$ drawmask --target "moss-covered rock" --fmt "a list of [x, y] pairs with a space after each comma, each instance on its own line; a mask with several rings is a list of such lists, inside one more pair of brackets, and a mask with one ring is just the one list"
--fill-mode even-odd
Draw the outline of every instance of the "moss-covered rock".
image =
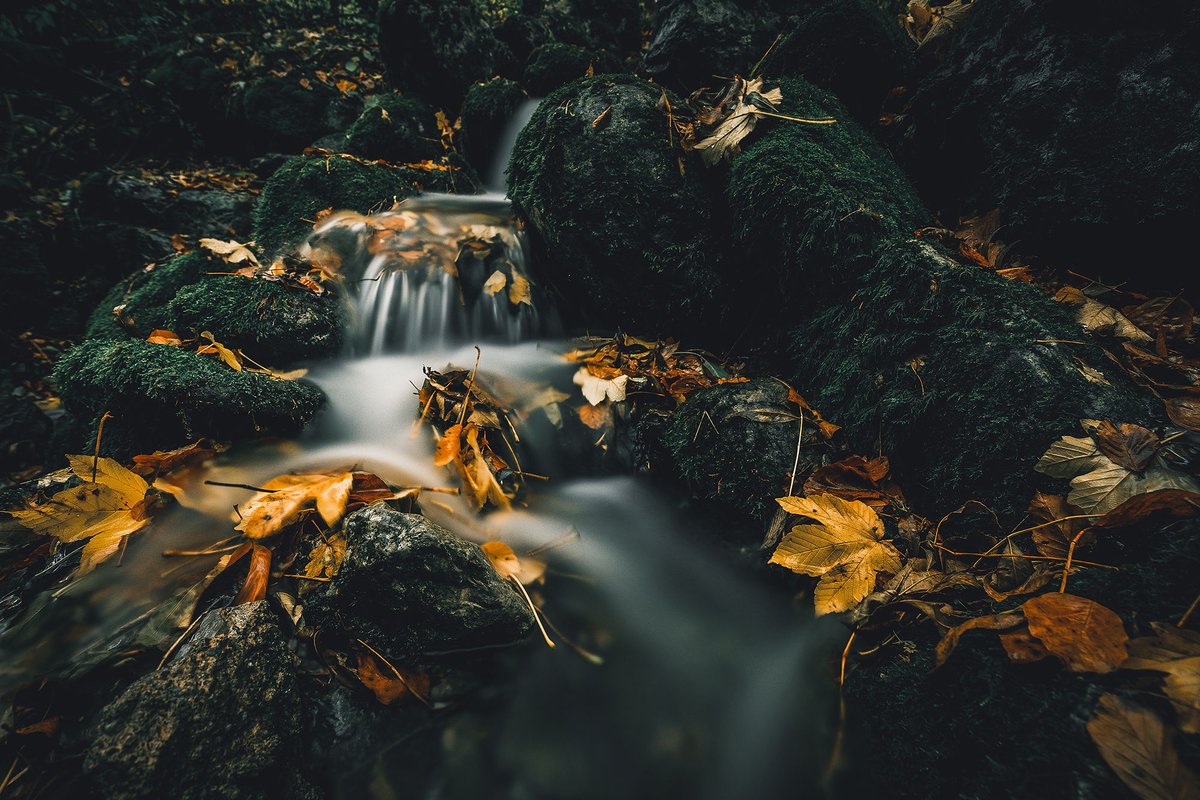
[[611, 72], [619, 66], [603, 53], [578, 45], [562, 43], [549, 43], [539, 47], [533, 51], [524, 69], [522, 82], [529, 94], [536, 97], [544, 97], [557, 88], [587, 74], [590, 67], [595, 72]]
[[815, 425], [806, 426], [803, 443], [797, 464], [800, 409], [789, 400], [789, 387], [776, 379], [760, 378], [749, 382], [718, 385], [694, 392], [671, 417], [662, 439], [678, 474], [690, 484], [698, 496], [718, 501], [737, 512], [768, 520], [775, 509], [774, 498], [786, 495], [794, 466], [800, 476], [819, 465], [830, 451]]
[[259, 151], [278, 150], [295, 152], [311, 144], [319, 137], [345, 129], [359, 111], [360, 104], [344, 97], [334, 89], [316, 81], [306, 88], [295, 79], [267, 76], [252, 81], [241, 96], [242, 114], [245, 124], [244, 133]]
[[417, 192], [412, 179], [418, 174], [428, 178], [426, 174], [365, 163], [354, 159], [341, 157], [300, 156], [290, 160], [273, 175], [264, 188], [254, 212], [254, 239], [260, 250], [270, 255], [297, 244], [310, 232], [317, 213], [324, 209], [367, 211], [386, 206]]
[[714, 75], [748, 74], [779, 32], [782, 20], [770, 3], [762, 0], [673, 0], [661, 5], [656, 16], [654, 33], [642, 60], [642, 70], [667, 85], [685, 92], [714, 83]]
[[104, 428], [103, 444], [106, 454], [121, 456], [179, 446], [201, 435], [224, 439], [243, 439], [259, 435], [292, 433], [300, 429], [322, 405], [324, 397], [320, 390], [306, 383], [279, 380], [263, 375], [235, 371], [215, 357], [133, 339], [120, 340], [98, 339], [83, 342], [67, 352], [57, 364], [53, 376], [68, 410], [84, 419], [95, 419], [107, 411], [113, 415]]
[[610, 325], [624, 325], [645, 332], [663, 331], [682, 335], [686, 329], [696, 329], [719, 291], [719, 247], [713, 238], [721, 216], [697, 163], [684, 164], [669, 137], [667, 116], [656, 107], [663, 89], [627, 75], [603, 75], [579, 79], [546, 97], [520, 135], [510, 162], [508, 187], [519, 213], [528, 220], [542, 259], [543, 274], [591, 319]]
[[483, 5], [472, 0], [385, 0], [379, 7], [380, 48], [391, 82], [444, 109], [457, 110], [470, 84], [493, 76], [496, 39], [484, 16]]
[[[925, 515], [947, 511], [974, 497], [1005, 516], [1023, 511], [1033, 493], [1035, 462], [1056, 437], [1077, 432], [1080, 417], [1146, 422], [1150, 409], [1097, 347], [1052, 343], [1045, 340], [1076, 341], [1087, 338], [1066, 309], [1027, 284], [1007, 281], [993, 273], [953, 261], [927, 242], [907, 239], [886, 245], [875, 255], [875, 263], [835, 300], [796, 327], [791, 334], [795, 381], [832, 420], [843, 426], [853, 449], [868, 453], [883, 452], [891, 458], [897, 480]], [[1110, 385], [1102, 385], [1084, 375], [1083, 367], [1097, 370]]]
[[460, 144], [466, 157], [475, 170], [482, 172], [490, 168], [496, 157], [501, 136], [521, 104], [528, 98], [515, 81], [497, 77], [487, 82], [474, 84], [466, 95], [460, 116], [461, 123]]
[[533, 51], [537, 48], [555, 40], [554, 34], [546, 20], [539, 14], [517, 12], [509, 15], [495, 25], [494, 32], [497, 39], [496, 69], [499, 76], [515, 80], [520, 78], [523, 69]]
[[373, 96], [359, 117], [345, 133], [341, 151], [367, 159], [380, 159], [395, 163], [412, 163], [438, 158], [443, 152], [433, 110], [421, 101], [395, 94]]
[[783, 95], [781, 112], [798, 117], [837, 120], [834, 124], [823, 125], [777, 120], [759, 123], [770, 126], [734, 158], [727, 191], [736, 247], [743, 255], [748, 288], [760, 296], [818, 300], [857, 283], [880, 241], [908, 235], [927, 222], [927, 215], [910, 184], [889, 155], [850, 116], [846, 108], [829, 93], [797, 78], [777, 81]]
[[788, 21], [784, 35], [763, 61], [761, 72], [772, 77], [798, 76], [836, 95], [860, 123], [869, 126], [877, 123], [882, 102], [893, 87], [903, 85], [912, 65], [913, 45], [897, 25], [895, 16], [881, 10], [876, 0], [824, 0], [805, 9]]
[[[209, 271], [229, 271], [221, 262], [202, 251], [194, 251], [150, 266], [134, 273], [114, 286], [90, 315], [86, 332], [87, 338], [125, 339], [132, 333], [144, 338], [155, 328], [169, 328], [171, 317], [167, 310], [168, 305], [182, 288], [199, 280]], [[133, 322], [133, 329], [129, 330], [117, 323], [114, 310], [124, 305], [122, 317]]]

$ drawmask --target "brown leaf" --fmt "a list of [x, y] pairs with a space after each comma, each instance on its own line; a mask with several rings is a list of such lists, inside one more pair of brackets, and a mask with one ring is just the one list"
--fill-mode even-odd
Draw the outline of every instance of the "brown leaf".
[[1124, 423], [1118, 425], [1106, 420], [1089, 425], [1085, 421], [1085, 428], [1096, 440], [1099, 450], [1113, 462], [1135, 472], [1143, 471], [1158, 450], [1159, 438], [1151, 431], [1139, 425]]
[[[1071, 543], [1075, 536], [1087, 526], [1087, 519], [1064, 519], [1073, 516], [1082, 516], [1078, 510], [1071, 507], [1062, 496], [1048, 494], [1038, 491], [1031, 502], [1029, 509], [1030, 515], [1037, 524], [1054, 523], [1034, 529], [1031, 534], [1035, 547], [1040, 555], [1056, 558], [1065, 558]], [[1076, 548], [1092, 538], [1089, 534], [1081, 538]]]
[[157, 344], [175, 347], [180, 347], [184, 344], [181, 337], [173, 331], [160, 329], [155, 329], [146, 339], [147, 343]]
[[1171, 732], [1159, 717], [1148, 709], [1133, 704], [1110, 692], [1101, 696], [1093, 716], [1087, 724], [1088, 733], [1096, 744], [1102, 758], [1126, 785], [1142, 800], [1197, 800], [1200, 796], [1200, 779], [1181, 762], [1172, 740]]
[[1190, 734], [1200, 733], [1200, 633], [1163, 623], [1152, 623], [1156, 636], [1139, 638], [1129, 642], [1129, 657], [1122, 665], [1123, 669], [1149, 670], [1165, 673], [1164, 688], [1177, 714], [1181, 730]]
[[287, 475], [276, 478], [262, 485], [264, 490], [247, 502], [242, 510], [242, 517], [235, 529], [245, 533], [248, 538], [256, 539], [274, 535], [298, 520], [304, 512], [315, 507], [327, 526], [334, 526], [344, 513], [354, 477], [348, 472], [325, 475]]
[[999, 639], [1011, 662], [1019, 664], [1034, 663], [1049, 657], [1050, 653], [1040, 641], [1031, 634], [1026, 624], [1014, 630], [1001, 633]]
[[878, 509], [884, 508], [890, 501], [890, 492], [886, 492], [881, 483], [887, 476], [889, 468], [888, 458], [881, 456], [870, 460], [857, 454], [848, 458], [817, 468], [804, 483], [804, 494], [809, 495], [827, 493], [849, 500], [857, 500]]
[[1126, 658], [1128, 637], [1121, 619], [1114, 612], [1091, 600], [1070, 594], [1053, 592], [1031, 598], [1020, 607], [1029, 623], [1029, 631], [1042, 642], [1048, 650], [1073, 671], [1103, 673], [1119, 667]]
[[609, 422], [611, 414], [611, 408], [609, 404], [595, 405], [587, 403], [581, 405], [576, 409], [581, 422], [589, 428], [596, 430], [604, 427]]
[[461, 448], [462, 424], [455, 424], [448, 428], [438, 441], [435, 452], [434, 465], [438, 467], [446, 466], [457, 460], [460, 456]]
[[132, 456], [134, 464], [132, 471], [141, 475], [148, 475], [153, 473], [164, 474], [193, 463], [205, 461], [228, 449], [227, 445], [216, 443], [208, 439], [200, 439], [191, 444], [169, 451], [157, 451], [153, 453]]
[[255, 602], [265, 597], [267, 585], [269, 580], [272, 557], [272, 550], [261, 545], [253, 544], [246, 578], [238, 594], [233, 601], [233, 605]]
[[1022, 618], [1018, 612], [1007, 612], [1001, 614], [982, 616], [971, 619], [947, 631], [939, 642], [935, 650], [936, 662], [938, 666], [943, 665], [955, 649], [960, 638], [965, 633], [972, 630], [995, 630], [1000, 631], [1009, 629], [1021, 624]]
[[1167, 415], [1173, 423], [1183, 428], [1195, 431], [1200, 431], [1200, 399], [1188, 397], [1166, 399], [1164, 402]]
[[1145, 522], [1151, 518], [1164, 521], [1191, 518], [1200, 513], [1200, 494], [1180, 489], [1164, 489], [1133, 496], [1092, 523], [1094, 528], [1117, 529]]
[[429, 693], [430, 681], [428, 675], [390, 667], [381, 663], [373, 654], [361, 652], [356, 652], [357, 667], [355, 673], [361, 683], [372, 692], [378, 701], [385, 706], [393, 704], [410, 693], [423, 698]]

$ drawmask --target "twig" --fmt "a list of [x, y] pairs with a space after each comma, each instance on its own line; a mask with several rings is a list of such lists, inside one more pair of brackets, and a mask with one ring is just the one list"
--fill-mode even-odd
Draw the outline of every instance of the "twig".
[[1035, 339], [1033, 343], [1057, 343], [1087, 346], [1086, 342], [1071, 340], [1049, 339]]
[[793, 496], [793, 492], [800, 455], [804, 426], [804, 420], [803, 413], [801, 413], [799, 423], [799, 429], [794, 461], [789, 485], [788, 496]]
[[802, 123], [823, 125], [828, 124], [835, 124], [838, 120], [831, 118], [827, 118], [815, 119], [798, 117], [771, 112], [756, 108], [753, 114]]
[[750, 72], [748, 77], [752, 78], [756, 75], [758, 70], [766, 59], [777, 45], [783, 36], [782, 30], [775, 38], [771, 44], [756, 63]]
[[106, 421], [113, 416], [106, 410], [101, 417], [98, 425], [92, 469], [92, 482], [96, 483], [98, 468], [98, 462], [103, 431]]
[[472, 391], [481, 355], [481, 351], [479, 347], [475, 346], [477, 354], [476, 360], [465, 390], [463, 405], [458, 424], [461, 426], [464, 422]]
[[1087, 528], [1078, 532], [1072, 539], [1069, 545], [1062, 578], [1059, 591], [1061, 593], [1065, 593], [1068, 579], [1075, 549], [1078, 541], [1087, 532]]
[[237, 488], [249, 490], [257, 492], [271, 492], [271, 490], [253, 486], [246, 484], [221, 482], [210, 480], [205, 480], [203, 484], [231, 488]]
[[[933, 546], [951, 555], [962, 556], [1001, 558], [1019, 558], [1027, 560], [1060, 561], [1065, 561], [1060, 557], [1022, 554], [994, 553], [962, 552], [953, 550], [933, 541]], [[1073, 560], [1073, 564], [1116, 570], [1120, 570], [1117, 566], [1079, 560]]]
[[1177, 623], [1177, 627], [1184, 627], [1200, 603], [1200, 595], [1196, 595], [1198, 596], [1193, 600], [1191, 604]]
[[511, 575], [507, 578], [521, 593], [528, 604], [534, 616], [535, 620], [544, 639], [550, 648], [554, 648], [556, 645], [549, 637], [539, 615], [538, 611], [532, 600], [519, 579]]
[[316, 577], [293, 573], [282, 573], [280, 577], [287, 577], [301, 580], [305, 580], [321, 582], [329, 582], [333, 579], [326, 577]]
[[844, 686], [846, 667], [851, 646], [856, 636], [857, 629], [853, 629], [841, 654], [839, 677], [839, 714], [838, 727], [833, 748], [822, 779], [827, 782], [830, 778], [841, 759], [844, 735], [846, 711], [844, 692]]
[[202, 615], [196, 617], [184, 632], [179, 636], [165, 653], [157, 667], [156, 671], [161, 669], [170, 657], [185, 639], [198, 624], [203, 617]]

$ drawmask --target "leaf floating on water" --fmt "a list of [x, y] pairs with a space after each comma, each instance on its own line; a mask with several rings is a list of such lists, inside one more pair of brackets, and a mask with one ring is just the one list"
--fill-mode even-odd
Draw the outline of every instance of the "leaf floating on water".
[[353, 482], [353, 474], [348, 471], [327, 475], [284, 475], [265, 483], [262, 488], [268, 490], [257, 494], [241, 508], [242, 516], [236, 528], [253, 540], [274, 535], [295, 522], [306, 512], [315, 508], [327, 526], [334, 527], [344, 514]]
[[483, 291], [489, 295], [495, 295], [504, 288], [507, 283], [507, 277], [501, 270], [495, 270], [484, 283], [482, 287]]
[[1123, 782], [1142, 800], [1197, 800], [1200, 796], [1200, 779], [1180, 761], [1172, 739], [1172, 733], [1157, 714], [1141, 706], [1133, 704], [1114, 694], [1105, 693], [1098, 702], [1093, 717], [1087, 722], [1087, 730], [1104, 760]]

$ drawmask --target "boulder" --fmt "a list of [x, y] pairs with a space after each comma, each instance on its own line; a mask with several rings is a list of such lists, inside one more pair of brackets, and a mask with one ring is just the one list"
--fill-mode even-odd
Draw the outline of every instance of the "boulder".
[[721, 214], [698, 160], [685, 160], [671, 137], [666, 112], [657, 107], [664, 90], [630, 75], [600, 75], [582, 78], [554, 92], [542, 102], [518, 138], [508, 169], [508, 190], [517, 210], [528, 222], [540, 259], [541, 274], [592, 322], [626, 326], [647, 335], [659, 331], [681, 336], [697, 329], [720, 291], [719, 263]]
[[523, 69], [533, 51], [542, 45], [555, 41], [555, 36], [545, 18], [538, 14], [518, 12], [508, 15], [494, 26], [494, 33], [497, 39], [496, 70], [498, 75], [515, 80], [520, 78]]
[[[280, 380], [264, 375], [234, 370], [213, 356], [130, 338], [88, 340], [70, 349], [57, 363], [53, 376], [68, 411], [83, 420], [97, 420], [106, 411], [114, 415], [104, 427], [103, 452], [118, 457], [181, 446], [202, 435], [220, 439], [241, 439], [270, 434], [282, 435], [297, 432], [322, 406], [325, 397], [318, 388], [302, 382]], [[87, 441], [94, 441], [96, 430], [91, 430]]]
[[1197, 278], [1180, 270], [1179, 235], [1200, 213], [1200, 125], [1200, 6], [1167, 2], [1150, 14], [1133, 14], [1115, 2], [1087, 4], [1066, 0], [1019, 0], [1004, 4], [980, 3], [970, 12], [942, 61], [926, 76], [912, 100], [897, 154], [913, 175], [927, 201], [949, 221], [966, 214], [1001, 208], [1004, 239], [1048, 262], [1114, 283], [1131, 278], [1138, 289], [1196, 287]]
[[340, 151], [371, 160], [380, 159], [397, 164], [412, 163], [436, 159], [444, 153], [433, 109], [418, 100], [396, 94], [372, 96], [358, 118], [345, 133]]
[[392, 83], [443, 109], [453, 110], [459, 107], [469, 86], [494, 74], [496, 39], [484, 15], [482, 4], [469, 0], [385, 0], [378, 9], [381, 54]]
[[296, 781], [287, 774], [297, 768], [301, 746], [300, 709], [293, 656], [265, 600], [250, 604], [208, 612], [184, 646], [163, 669], [152, 672], [135, 682], [102, 711], [84, 762], [84, 771], [98, 795], [114, 800], [149, 800], [168, 796], [194, 800], [205, 798], [282, 798], [296, 796]]
[[252, 80], [241, 94], [241, 111], [245, 126], [243, 147], [249, 145], [252, 152], [280, 149], [294, 152], [309, 146], [320, 137], [345, 130], [362, 108], [360, 102], [345, 97], [335, 89], [320, 82], [314, 82], [304, 88], [295, 77], [283, 78], [266, 76]]
[[701, 87], [714, 85], [714, 76], [748, 75], [766, 51], [781, 28], [781, 16], [764, 0], [669, 0], [657, 10], [654, 32], [642, 60], [642, 71], [674, 89], [687, 93]]
[[544, 97], [557, 88], [587, 74], [590, 68], [594, 72], [610, 72], [620, 67], [607, 54], [578, 45], [561, 43], [549, 43], [539, 47], [532, 52], [524, 69], [522, 83], [527, 92], [533, 97]]
[[482, 174], [488, 174], [498, 154], [497, 150], [502, 144], [500, 140], [521, 104], [528, 98], [515, 81], [497, 77], [487, 82], [474, 84], [467, 93], [460, 115], [461, 125], [460, 144], [467, 159], [475, 170]]
[[481, 549], [419, 515], [400, 513], [380, 501], [347, 517], [345, 524], [347, 547], [340, 571], [333, 581], [306, 595], [306, 616], [316, 627], [338, 629], [363, 640], [386, 655], [399, 657], [509, 645], [522, 639], [534, 623], [529, 609], [518, 593], [501, 580]]

